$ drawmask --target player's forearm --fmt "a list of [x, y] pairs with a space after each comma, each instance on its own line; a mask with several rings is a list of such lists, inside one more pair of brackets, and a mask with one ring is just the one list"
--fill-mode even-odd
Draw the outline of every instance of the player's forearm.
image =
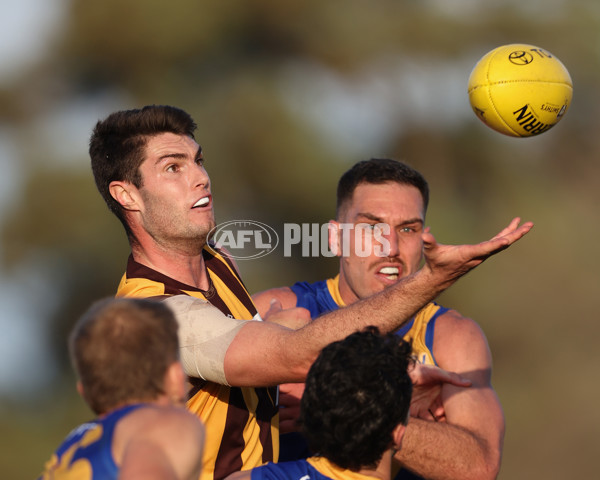
[[360, 330], [369, 325], [374, 325], [384, 332], [396, 331], [412, 317], [415, 313], [449, 287], [462, 276], [480, 264], [488, 257], [503, 250], [527, 233], [533, 224], [527, 223], [519, 227], [519, 219], [515, 218], [508, 226], [492, 239], [478, 244], [454, 246], [437, 244], [430, 233], [424, 235], [425, 266], [414, 274], [401, 279], [398, 283], [369, 298], [358, 301], [349, 306], [320, 317], [307, 326], [299, 330], [299, 337], [305, 337], [301, 345], [320, 346], [315, 344], [321, 342], [321, 348], [332, 341], [340, 339], [355, 331]]
[[335, 340], [343, 338], [349, 334], [368, 326], [373, 325], [379, 328], [384, 333], [396, 331], [400, 328], [422, 308], [444, 290], [441, 280], [437, 280], [427, 269], [422, 269], [412, 275], [404, 278], [396, 284], [370, 297], [358, 301], [342, 309], [333, 311], [318, 318], [305, 328], [313, 339], [318, 338], [323, 340], [325, 345]]
[[[277, 328], [272, 322], [249, 322], [237, 333], [228, 350], [225, 360], [225, 371], [228, 382], [232, 385], [241, 386], [246, 385], [261, 386], [304, 381], [307, 372], [321, 350], [331, 342], [340, 340], [352, 333], [372, 325], [377, 327], [384, 333], [396, 331], [400, 328], [422, 308], [458, 278], [453, 269], [443, 269], [433, 270], [427, 266], [410, 276], [403, 278], [396, 284], [375, 295], [319, 317], [302, 328], [295, 330]], [[256, 356], [256, 362], [248, 360], [251, 352], [260, 352]], [[259, 364], [265, 367], [258, 369], [254, 366]], [[253, 332], [258, 328], [262, 332]]]
[[433, 480], [480, 480], [493, 479], [497, 477], [500, 466], [501, 452], [497, 449], [490, 448], [487, 442], [464, 428], [444, 423], [437, 423], [411, 417], [403, 441], [401, 450], [396, 453], [394, 458], [404, 466], [424, 477]]
[[326, 346], [368, 326], [376, 326], [384, 333], [396, 331], [442, 291], [440, 284], [431, 280], [431, 276], [426, 270], [421, 270], [415, 274], [404, 278], [397, 284], [377, 294], [343, 308], [324, 314], [300, 329], [288, 333], [282, 332], [270, 341], [271, 346], [275, 346], [274, 352], [282, 357], [268, 362], [274, 371], [277, 365], [284, 367], [278, 376], [278, 383], [303, 382], [307, 372], [321, 350]]

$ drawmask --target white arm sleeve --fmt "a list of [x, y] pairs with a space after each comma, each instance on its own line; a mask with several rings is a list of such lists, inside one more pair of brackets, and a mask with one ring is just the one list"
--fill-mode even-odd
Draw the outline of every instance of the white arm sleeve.
[[205, 300], [185, 295], [176, 295], [163, 300], [174, 312], [179, 325], [178, 335], [180, 346], [180, 356], [185, 373], [190, 376], [221, 384], [228, 385], [224, 371], [224, 361], [226, 352], [234, 337], [246, 321], [230, 318]]

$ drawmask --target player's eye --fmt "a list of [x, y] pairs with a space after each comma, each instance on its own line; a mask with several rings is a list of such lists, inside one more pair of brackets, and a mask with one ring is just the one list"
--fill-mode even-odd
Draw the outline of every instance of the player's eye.
[[390, 228], [388, 224], [384, 223], [377, 223], [375, 224], [368, 224], [367, 227], [369, 232], [376, 236], [384, 236], [389, 234], [390, 232]]

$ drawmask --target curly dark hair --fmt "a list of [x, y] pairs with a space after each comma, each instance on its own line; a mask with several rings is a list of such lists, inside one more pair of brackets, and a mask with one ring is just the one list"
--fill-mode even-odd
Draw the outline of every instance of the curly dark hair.
[[361, 161], [355, 164], [343, 174], [338, 183], [337, 192], [336, 218], [340, 219], [341, 211], [352, 198], [354, 191], [358, 185], [365, 183], [370, 184], [382, 184], [390, 182], [414, 186], [420, 191], [423, 201], [423, 205], [426, 212], [429, 201], [429, 187], [428, 183], [422, 174], [407, 164], [397, 160], [384, 158], [373, 158]]
[[335, 342], [325, 347], [310, 369], [306, 381], [306, 386], [301, 402], [300, 424], [312, 451], [343, 468], [356, 471], [364, 467], [375, 468], [392, 442], [392, 434], [397, 425], [407, 423], [412, 391], [412, 383], [407, 370], [413, 362], [410, 343], [393, 334], [381, 335], [376, 327], [369, 327], [363, 331], [351, 334], [343, 340]]

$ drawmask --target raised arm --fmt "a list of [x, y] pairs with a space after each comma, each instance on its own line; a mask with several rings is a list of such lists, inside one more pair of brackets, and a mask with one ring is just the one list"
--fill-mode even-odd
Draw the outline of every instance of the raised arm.
[[[526, 234], [533, 227], [530, 222], [519, 226], [520, 219], [516, 218], [504, 229], [490, 240], [478, 244], [454, 246], [438, 244], [429, 232], [424, 233], [426, 265], [414, 274], [404, 278], [394, 285], [377, 294], [346, 307], [319, 317], [304, 327], [297, 330], [291, 330], [271, 322], [248, 322], [238, 330], [225, 354], [225, 376], [230, 384], [254, 386], [303, 381], [308, 369], [322, 348], [326, 345], [368, 325], [374, 325], [384, 332], [396, 331], [421, 308], [462, 276], [496, 253], [505, 249]], [[279, 315], [286, 315], [285, 309]]]

